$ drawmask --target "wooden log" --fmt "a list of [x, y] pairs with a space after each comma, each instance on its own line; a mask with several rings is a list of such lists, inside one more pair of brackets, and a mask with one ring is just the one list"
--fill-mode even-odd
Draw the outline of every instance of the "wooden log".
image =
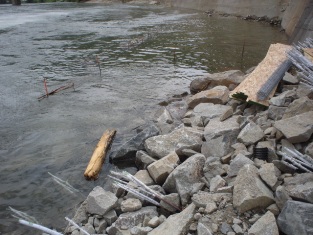
[[86, 180], [95, 180], [97, 179], [100, 172], [103, 164], [105, 160], [106, 155], [116, 134], [116, 130], [111, 130], [109, 129], [104, 132], [97, 145], [95, 149], [87, 167], [84, 174]]

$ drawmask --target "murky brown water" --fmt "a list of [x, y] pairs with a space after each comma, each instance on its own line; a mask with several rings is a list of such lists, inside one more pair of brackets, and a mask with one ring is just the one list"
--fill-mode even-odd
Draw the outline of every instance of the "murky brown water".
[[[270, 43], [285, 41], [285, 37], [278, 29], [262, 24], [227, 18], [210, 18], [199, 12], [151, 6], [107, 5], [66, 3], [36, 4], [14, 7], [7, 5], [0, 6], [0, 133], [0, 234], [34, 234], [34, 232], [16, 224], [16, 220], [7, 209], [10, 206], [35, 217], [42, 225], [54, 227], [61, 231], [65, 224], [64, 216], [71, 216], [75, 207], [79, 204], [94, 186], [106, 184], [105, 172], [113, 166], [106, 162], [99, 181], [87, 183], [82, 176], [97, 140], [107, 128], [116, 128], [118, 133], [113, 146], [118, 145], [134, 134], [133, 128], [143, 124], [152, 118], [157, 103], [164, 99], [167, 95], [187, 91], [191, 80], [208, 72], [224, 71], [230, 69], [246, 69], [257, 64], [264, 56]], [[38, 102], [36, 98], [44, 93], [43, 78], [47, 77], [48, 89], [52, 90], [70, 82], [74, 82], [76, 90], [70, 89]], [[81, 192], [75, 195], [71, 194], [53, 181], [48, 172], [66, 180]], [[95, 60], [97, 55], [101, 63], [101, 77]], [[241, 60], [242, 45], [245, 44], [244, 58]], [[177, 57], [174, 61], [174, 50]]]

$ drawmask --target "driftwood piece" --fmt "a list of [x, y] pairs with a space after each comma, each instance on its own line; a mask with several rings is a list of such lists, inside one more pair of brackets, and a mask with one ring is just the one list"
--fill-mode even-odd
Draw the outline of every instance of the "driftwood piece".
[[276, 89], [274, 89], [269, 95], [267, 99], [263, 100], [258, 100], [257, 94], [260, 89], [268, 80], [271, 76], [276, 70], [287, 58], [286, 52], [292, 48], [291, 46], [277, 43], [278, 44], [272, 44], [269, 49], [266, 56], [259, 64], [251, 74], [243, 81], [230, 93], [230, 97], [233, 98], [246, 100], [248, 102], [257, 103], [268, 107], [270, 98], [274, 95]]
[[111, 130], [109, 129], [104, 132], [95, 149], [87, 167], [84, 174], [86, 180], [95, 180], [97, 179], [100, 172], [103, 164], [105, 160], [106, 155], [116, 134], [116, 130]]

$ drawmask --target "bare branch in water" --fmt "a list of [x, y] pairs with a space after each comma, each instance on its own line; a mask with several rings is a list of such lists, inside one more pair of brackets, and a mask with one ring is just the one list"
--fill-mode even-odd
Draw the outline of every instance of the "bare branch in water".
[[65, 181], [54, 175], [49, 172], [48, 173], [51, 177], [52, 175], [53, 180], [64, 188], [68, 191], [73, 194], [74, 193], [76, 193], [80, 191], [76, 189], [66, 181]]
[[15, 218], [20, 219], [24, 219], [34, 223], [39, 223], [36, 219], [35, 217], [31, 216], [26, 213], [15, 209], [9, 206], [10, 207], [8, 207], [10, 211], [11, 211], [16, 215], [11, 215]]

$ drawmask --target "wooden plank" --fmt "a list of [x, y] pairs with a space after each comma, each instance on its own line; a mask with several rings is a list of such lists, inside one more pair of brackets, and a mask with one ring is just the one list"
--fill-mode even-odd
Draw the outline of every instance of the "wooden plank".
[[305, 57], [308, 58], [313, 64], [313, 48], [305, 48], [303, 49]]
[[106, 130], [103, 134], [97, 145], [95, 149], [88, 165], [85, 171], [84, 175], [87, 180], [95, 180], [97, 179], [100, 172], [105, 159], [107, 153], [115, 136], [116, 132], [116, 130]]
[[251, 74], [246, 77], [244, 81], [243, 81], [230, 93], [230, 97], [233, 98], [246, 99], [247, 102], [256, 103], [266, 106], [269, 106], [269, 99], [274, 95], [276, 88], [275, 88], [266, 100], [258, 100], [257, 94], [260, 89], [281, 64], [287, 59], [286, 51], [290, 50], [292, 47], [288, 45], [277, 43], [270, 46], [266, 56], [259, 64]]

